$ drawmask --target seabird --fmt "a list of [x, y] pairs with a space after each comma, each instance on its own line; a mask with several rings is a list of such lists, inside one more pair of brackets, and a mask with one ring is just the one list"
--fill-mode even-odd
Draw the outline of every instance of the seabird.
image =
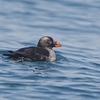
[[38, 41], [37, 47], [34, 47], [34, 46], [22, 48], [15, 51], [7, 51], [10, 53], [6, 54], [4, 54], [2, 55], [7, 56], [13, 58], [17, 58], [23, 60], [39, 61], [51, 61], [51, 62], [56, 60], [56, 55], [52, 48], [55, 47], [61, 47], [61, 45], [58, 41], [54, 41], [52, 37], [48, 36], [43, 36], [45, 37], [40, 38], [39, 43]]

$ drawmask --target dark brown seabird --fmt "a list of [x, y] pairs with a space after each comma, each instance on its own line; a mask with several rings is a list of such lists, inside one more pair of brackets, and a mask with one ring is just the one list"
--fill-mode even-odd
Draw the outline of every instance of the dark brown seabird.
[[61, 47], [61, 44], [59, 42], [52, 40], [54, 39], [48, 36], [43, 36], [45, 37], [40, 38], [39, 43], [38, 41], [37, 47], [32, 47], [34, 46], [22, 48], [16, 51], [7, 51], [10, 53], [6, 54], [2, 54], [5, 56], [8, 56], [12, 58], [17, 58], [23, 60], [39, 61], [51, 61], [51, 62], [56, 60], [56, 56], [55, 53], [52, 48], [55, 47]]

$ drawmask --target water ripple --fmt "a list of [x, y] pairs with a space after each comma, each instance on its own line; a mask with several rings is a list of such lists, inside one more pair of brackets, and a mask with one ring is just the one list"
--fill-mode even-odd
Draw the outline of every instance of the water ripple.
[[[100, 0], [86, 0], [82, 1], [76, 0], [73, 1], [69, 0], [35, 0], [37, 1], [29, 0], [1, 0], [0, 5], [0, 35], [0, 92], [0, 99], [3, 100], [33, 100], [33, 98], [36, 100], [45, 100], [49, 99], [56, 100], [87, 100], [85, 99], [92, 100], [99, 100], [100, 98], [100, 44], [99, 46], [100, 40], [100, 22], [99, 24], [100, 16], [99, 18], [100, 12]], [[1, 55], [9, 50], [16, 50], [23, 47], [32, 46], [36, 46], [39, 38], [45, 35], [49, 35], [62, 44], [62, 48], [54, 49], [58, 59], [54, 62], [15, 62], [8, 58]]]

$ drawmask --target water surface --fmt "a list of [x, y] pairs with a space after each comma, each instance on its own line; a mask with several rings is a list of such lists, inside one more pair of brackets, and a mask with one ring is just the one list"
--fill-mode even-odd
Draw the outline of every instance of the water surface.
[[[49, 99], [50, 100], [100, 100], [100, 16], [100, 0], [86, 0], [82, 1], [78, 0], [71, 1], [71, 0], [17, 0], [1, 0], [0, 5], [0, 100], [45, 100]], [[7, 53], [8, 50], [16, 50], [23, 47], [32, 46], [36, 46], [38, 41], [40, 37], [45, 35], [53, 37], [54, 39], [58, 41], [62, 44], [62, 48], [57, 48], [59, 49], [53, 48], [57, 56], [57, 60], [54, 62], [14, 62], [8, 58], [2, 56], [3, 53]]]

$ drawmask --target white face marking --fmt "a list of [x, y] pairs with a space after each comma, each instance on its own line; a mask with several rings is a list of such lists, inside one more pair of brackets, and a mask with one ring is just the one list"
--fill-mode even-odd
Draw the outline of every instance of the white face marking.
[[47, 40], [49, 38], [47, 37], [43, 37], [43, 40]]
[[41, 44], [42, 46], [46, 43], [44, 42], [49, 38], [47, 37], [43, 37], [41, 40]]

